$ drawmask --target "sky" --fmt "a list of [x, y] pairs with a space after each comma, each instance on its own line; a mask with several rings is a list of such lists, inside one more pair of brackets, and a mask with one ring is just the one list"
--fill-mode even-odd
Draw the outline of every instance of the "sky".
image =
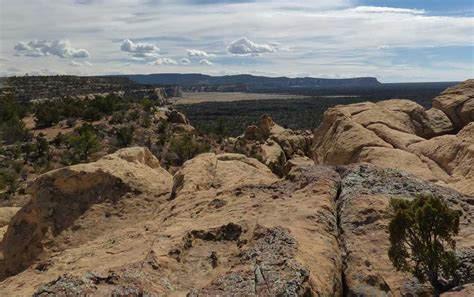
[[0, 76], [65, 74], [80, 75], [172, 73], [202, 73], [214, 75], [247, 74], [274, 76], [338, 78], [370, 76], [386, 82], [459, 81], [474, 77], [474, 0], [226, 0], [0, 0]]

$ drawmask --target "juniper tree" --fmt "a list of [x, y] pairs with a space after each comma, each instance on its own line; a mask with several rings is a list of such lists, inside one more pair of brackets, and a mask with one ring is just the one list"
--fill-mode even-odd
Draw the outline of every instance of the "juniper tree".
[[[392, 213], [392, 218], [389, 224], [390, 244], [388, 255], [393, 265], [398, 271], [409, 272], [422, 282], [428, 281], [432, 284], [436, 295], [454, 285], [458, 263], [454, 252], [456, 243], [453, 237], [458, 234], [461, 212], [449, 208], [447, 204], [438, 197], [428, 194], [418, 196], [415, 200], [393, 199], [389, 202]], [[440, 280], [448, 280], [449, 284]]]

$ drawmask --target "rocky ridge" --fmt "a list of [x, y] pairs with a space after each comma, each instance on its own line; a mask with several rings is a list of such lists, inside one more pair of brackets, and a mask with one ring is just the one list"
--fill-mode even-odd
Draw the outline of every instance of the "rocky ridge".
[[[19, 210], [0, 210], [0, 222], [9, 222], [0, 246], [0, 291], [6, 295], [65, 296], [73, 295], [126, 296], [228, 296], [430, 296], [433, 292], [428, 284], [421, 284], [408, 274], [395, 272], [388, 258], [388, 204], [391, 198], [413, 199], [420, 193], [434, 193], [462, 213], [456, 253], [461, 265], [457, 273], [461, 286], [444, 296], [469, 296], [474, 282], [474, 198], [472, 194], [472, 161], [474, 127], [472, 122], [458, 128], [444, 110], [435, 109], [427, 111], [407, 100], [390, 100], [376, 104], [370, 103], [337, 107], [327, 111], [323, 122], [313, 136], [285, 129], [277, 125], [268, 117], [263, 117], [259, 126], [249, 127], [241, 137], [227, 141], [228, 151], [240, 150], [247, 155], [232, 153], [206, 153], [189, 160], [172, 176], [160, 166], [160, 162], [145, 148], [126, 148], [92, 163], [62, 168], [42, 175], [29, 186], [30, 202]], [[174, 125], [190, 125], [182, 114], [164, 110], [159, 115]], [[464, 105], [473, 98], [462, 89], [473, 82], [469, 81], [457, 89], [447, 91], [467, 96]], [[304, 156], [313, 153], [314, 162]]]

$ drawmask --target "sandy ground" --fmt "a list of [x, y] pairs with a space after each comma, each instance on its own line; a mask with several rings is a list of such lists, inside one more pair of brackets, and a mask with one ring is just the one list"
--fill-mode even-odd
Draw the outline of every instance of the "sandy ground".
[[[29, 116], [22, 119], [25, 125], [32, 133], [35, 137], [41, 133], [45, 135], [44, 136], [48, 141], [52, 141], [59, 133], [66, 134], [73, 132], [75, 128], [87, 122], [81, 120], [77, 120], [74, 127], [66, 127], [63, 122], [57, 124], [51, 127], [40, 129], [41, 128], [36, 128], [34, 116]], [[94, 126], [108, 121], [108, 117], [98, 121], [90, 122]]]
[[173, 98], [172, 101], [176, 104], [195, 104], [205, 102], [229, 102], [234, 101], [253, 100], [276, 99], [297, 99], [308, 98], [307, 96], [287, 94], [275, 94], [253, 93], [231, 92], [185, 92], [181, 98]]

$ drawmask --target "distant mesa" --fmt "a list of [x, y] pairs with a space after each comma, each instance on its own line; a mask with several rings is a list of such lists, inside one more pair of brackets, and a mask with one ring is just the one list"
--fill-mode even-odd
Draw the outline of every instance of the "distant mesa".
[[330, 87], [374, 87], [382, 84], [374, 77], [364, 77], [340, 79], [314, 78], [309, 77], [299, 78], [277, 77], [271, 77], [247, 75], [212, 76], [200, 74], [150, 74], [148, 75], [126, 75], [133, 81], [142, 84], [167, 85], [178, 85], [186, 87], [222, 85], [244, 85], [251, 89], [262, 89], [269, 88], [276, 89], [306, 87], [304, 88]]

